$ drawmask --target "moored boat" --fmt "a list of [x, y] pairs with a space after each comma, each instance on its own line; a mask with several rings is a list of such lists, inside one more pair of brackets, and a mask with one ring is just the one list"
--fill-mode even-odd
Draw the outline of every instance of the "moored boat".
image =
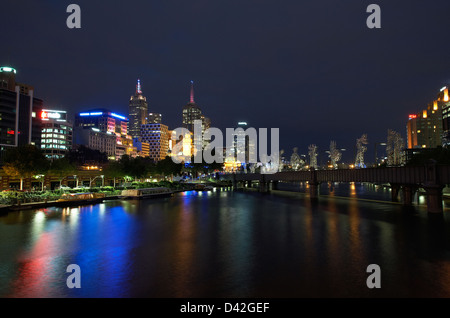
[[122, 199], [137, 199], [148, 198], [165, 197], [173, 195], [173, 193], [171, 189], [163, 187], [160, 187], [156, 188], [150, 188], [134, 189], [122, 190], [122, 192], [120, 196]]
[[196, 184], [194, 189], [197, 191], [211, 191], [215, 188], [211, 186], [210, 185], [200, 184]]
[[57, 202], [74, 203], [81, 203], [85, 202], [89, 203], [96, 202], [102, 202], [106, 195], [103, 193], [94, 193], [88, 192], [90, 193], [64, 193], [61, 197], [61, 198], [57, 200]]

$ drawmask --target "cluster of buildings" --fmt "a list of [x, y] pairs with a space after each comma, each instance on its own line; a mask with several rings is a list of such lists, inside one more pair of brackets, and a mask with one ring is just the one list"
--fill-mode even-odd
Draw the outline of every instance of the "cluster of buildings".
[[[108, 109], [101, 108], [86, 110], [75, 115], [74, 121], [69, 120], [67, 112], [63, 110], [50, 109], [44, 106], [44, 102], [34, 96], [34, 90], [32, 86], [16, 82], [16, 69], [9, 67], [0, 67], [0, 154], [9, 147], [15, 147], [28, 144], [32, 144], [41, 149], [47, 158], [52, 160], [64, 157], [70, 150], [82, 145], [106, 153], [110, 160], [119, 160], [123, 155], [147, 157], [157, 162], [171, 155], [173, 147], [178, 140], [172, 140], [172, 131], [164, 124], [160, 113], [149, 112], [148, 102], [142, 91], [140, 80], [138, 80], [135, 93], [129, 100], [129, 112], [128, 117]], [[182, 108], [182, 127], [188, 129], [190, 133], [182, 137], [184, 152], [189, 153], [194, 149], [192, 134], [195, 120], [202, 121], [202, 133], [210, 127], [210, 119], [204, 116], [201, 109], [194, 101], [194, 85], [191, 81], [190, 101]]]
[[450, 146], [450, 111], [449, 86], [442, 87], [434, 100], [428, 103], [427, 107], [418, 113], [414, 114], [410, 114], [406, 125], [407, 131], [407, 156], [422, 151], [439, 147], [446, 147]]

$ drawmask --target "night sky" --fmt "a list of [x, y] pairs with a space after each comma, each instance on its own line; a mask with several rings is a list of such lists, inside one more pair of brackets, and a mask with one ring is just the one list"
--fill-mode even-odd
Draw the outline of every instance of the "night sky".
[[[129, 97], [134, 93], [137, 79], [141, 79], [143, 92], [149, 103], [149, 111], [163, 113], [163, 122], [173, 129], [181, 126], [181, 109], [189, 100], [189, 81], [195, 80], [195, 100], [215, 128], [235, 127], [238, 121], [245, 120], [254, 128], [280, 128], [280, 146], [290, 156], [293, 147], [299, 147], [299, 153], [307, 154], [308, 144], [317, 143], [322, 157], [331, 140], [336, 140], [339, 148], [346, 148], [344, 160], [353, 159], [355, 140], [364, 133], [368, 134], [369, 143], [366, 161], [373, 161], [373, 143], [385, 141], [389, 128], [399, 131], [405, 139], [407, 114], [419, 112], [435, 98], [440, 88], [450, 82], [450, 44], [448, 40], [450, 4], [448, 0], [419, 1], [339, 0], [316, 1], [284, 0], [161, 0], [157, 1], [41, 0], [2, 0], [0, 24], [2, 43], [0, 47], [0, 64], [17, 68], [17, 81], [33, 85], [37, 97], [43, 99], [47, 108], [68, 110], [72, 114], [84, 110], [100, 107], [127, 114]], [[80, 4], [82, 12], [82, 29], [68, 29], [66, 7], [72, 3]], [[372, 3], [381, 5], [382, 29], [368, 29], [366, 7]]]

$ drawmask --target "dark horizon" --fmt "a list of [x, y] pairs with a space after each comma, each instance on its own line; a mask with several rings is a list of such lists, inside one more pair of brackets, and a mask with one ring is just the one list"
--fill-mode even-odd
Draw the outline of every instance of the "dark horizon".
[[245, 121], [254, 128], [280, 128], [280, 148], [285, 150], [288, 160], [295, 146], [300, 154], [307, 154], [309, 144], [317, 144], [322, 158], [332, 140], [336, 140], [338, 148], [345, 148], [343, 161], [352, 161], [356, 139], [366, 132], [369, 140], [366, 162], [373, 161], [373, 144], [386, 140], [388, 128], [400, 132], [406, 143], [406, 122], [409, 114], [417, 113], [436, 97], [441, 87], [450, 83], [448, 44], [444, 41], [449, 22], [446, 13], [450, 6], [447, 1], [395, 3], [380, 0], [382, 29], [368, 29], [366, 25], [368, 1], [345, 1], [338, 4], [330, 0], [303, 4], [290, 0], [281, 3], [265, 0], [215, 2], [196, 0], [181, 3], [171, 0], [152, 3], [136, 0], [125, 3], [80, 0], [76, 2], [82, 9], [82, 29], [71, 30], [66, 27], [66, 7], [73, 2], [45, 0], [39, 3], [29, 0], [19, 2], [8, 0], [2, 4], [4, 14], [0, 23], [4, 32], [4, 46], [0, 53], [0, 65], [17, 68], [17, 81], [35, 86], [35, 97], [43, 99], [45, 108], [67, 110], [71, 116], [86, 109], [105, 108], [128, 115], [128, 100], [134, 93], [137, 79], [141, 80], [143, 94], [147, 97], [150, 112], [162, 113], [164, 122], [171, 129], [181, 126], [181, 109], [189, 102], [190, 80], [195, 81], [195, 100], [213, 126], [218, 128], [235, 127], [238, 121]]

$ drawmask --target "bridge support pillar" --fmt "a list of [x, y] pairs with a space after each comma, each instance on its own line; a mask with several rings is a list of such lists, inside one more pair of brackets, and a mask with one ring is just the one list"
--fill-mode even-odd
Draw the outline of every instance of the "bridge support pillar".
[[407, 206], [412, 205], [414, 196], [416, 191], [418, 187], [414, 185], [403, 185], [402, 190], [403, 195], [402, 198], [402, 203]]
[[278, 187], [279, 181], [274, 180], [270, 183], [272, 184], [272, 190], [278, 190]]
[[426, 180], [423, 185], [423, 187], [426, 192], [427, 209], [429, 213], [443, 213], [442, 195], [442, 191], [444, 187], [440, 182], [440, 178], [437, 167], [437, 162], [434, 160], [430, 160], [426, 163], [426, 167], [425, 174]]
[[442, 196], [442, 192], [443, 186], [439, 185], [427, 185], [423, 187], [426, 192], [427, 211], [430, 213], [442, 213], [443, 211]]
[[269, 185], [270, 181], [266, 180], [265, 175], [263, 174], [260, 175], [259, 184], [259, 192], [262, 193], [266, 193], [270, 192], [269, 187]]
[[248, 181], [247, 182], [247, 187], [250, 188], [252, 187], [252, 181], [250, 180]]
[[265, 181], [260, 180], [259, 187], [259, 192], [262, 193], [268, 193], [269, 191], [269, 183]]
[[232, 184], [233, 190], [235, 190], [236, 191], [238, 187], [238, 183], [236, 179], [233, 179]]
[[391, 184], [391, 198], [392, 202], [397, 202], [399, 201], [398, 198], [400, 187], [400, 185], [398, 184]]
[[309, 185], [309, 190], [310, 200], [313, 201], [317, 201], [319, 196], [319, 187], [320, 183], [318, 182], [310, 182]]

